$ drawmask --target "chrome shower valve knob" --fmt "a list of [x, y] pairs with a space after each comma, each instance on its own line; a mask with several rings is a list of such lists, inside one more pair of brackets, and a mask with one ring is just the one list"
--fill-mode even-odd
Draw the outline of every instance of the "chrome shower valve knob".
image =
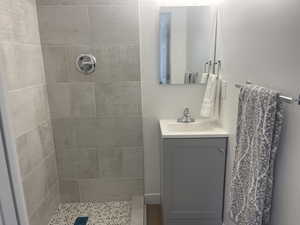
[[93, 73], [95, 71], [96, 67], [96, 59], [93, 55], [89, 54], [81, 54], [77, 57], [76, 62], [76, 67], [78, 71], [87, 75]]

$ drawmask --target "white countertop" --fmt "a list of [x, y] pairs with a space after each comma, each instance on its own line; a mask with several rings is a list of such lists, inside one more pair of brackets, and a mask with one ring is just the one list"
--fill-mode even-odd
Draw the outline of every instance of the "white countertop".
[[159, 121], [160, 125], [161, 135], [162, 138], [194, 138], [217, 137], [228, 137], [228, 132], [223, 129], [219, 124], [217, 121], [215, 121], [204, 119], [196, 119], [196, 121], [192, 123], [180, 123], [176, 121], [178, 120], [161, 120]]

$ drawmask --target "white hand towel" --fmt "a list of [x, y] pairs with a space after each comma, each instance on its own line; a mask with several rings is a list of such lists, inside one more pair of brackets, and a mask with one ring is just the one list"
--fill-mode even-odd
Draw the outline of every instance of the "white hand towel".
[[219, 94], [217, 93], [220, 89], [218, 83], [218, 75], [214, 74], [210, 74], [208, 80], [206, 89], [205, 94], [203, 100], [201, 109], [200, 114], [203, 117], [215, 117], [216, 112], [215, 111], [216, 109], [219, 110], [218, 103], [219, 105], [219, 101], [217, 101], [217, 96], [219, 96]]
[[216, 92], [215, 101], [213, 112], [213, 119], [215, 120], [219, 120], [220, 118], [221, 105], [222, 101], [221, 103], [222, 97], [222, 83], [223, 81], [220, 75], [218, 75], [217, 79], [216, 83], [217, 82]]
[[201, 81], [200, 79], [200, 84], [206, 84], [209, 76], [209, 73], [205, 73], [207, 72], [203, 73], [202, 72]]

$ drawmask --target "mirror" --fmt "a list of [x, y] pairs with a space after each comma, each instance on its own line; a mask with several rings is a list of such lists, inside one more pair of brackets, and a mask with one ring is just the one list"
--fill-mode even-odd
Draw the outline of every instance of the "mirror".
[[201, 76], [208, 68], [207, 63], [210, 57], [210, 40], [212, 40], [212, 8], [209, 6], [187, 6], [183, 7], [160, 7], [160, 21], [159, 25], [160, 29], [160, 84], [200, 84]]

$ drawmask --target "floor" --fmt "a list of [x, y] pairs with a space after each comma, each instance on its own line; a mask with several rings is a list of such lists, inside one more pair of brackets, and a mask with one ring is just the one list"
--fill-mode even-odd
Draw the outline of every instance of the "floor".
[[131, 201], [111, 201], [113, 202], [91, 203], [93, 202], [83, 203], [67, 203], [61, 204], [56, 212], [53, 216], [48, 225], [73, 225], [77, 217], [83, 217], [88, 216], [88, 221], [87, 225], [130, 225], [131, 215]]
[[147, 225], [162, 225], [161, 209], [160, 205], [147, 205]]

